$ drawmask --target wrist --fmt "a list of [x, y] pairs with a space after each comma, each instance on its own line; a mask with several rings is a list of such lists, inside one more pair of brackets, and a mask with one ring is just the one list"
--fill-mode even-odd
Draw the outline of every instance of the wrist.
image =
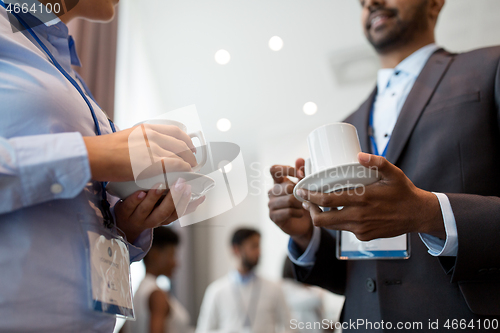
[[105, 181], [107, 180], [104, 174], [102, 174], [102, 170], [106, 170], [106, 166], [102, 164], [105, 164], [106, 159], [99, 155], [102, 153], [102, 146], [99, 141], [99, 136], [91, 136], [89, 137], [83, 137], [84, 142], [87, 150], [88, 159], [92, 175], [92, 179], [99, 181]]
[[424, 211], [428, 214], [425, 214], [418, 232], [428, 234], [442, 239], [446, 239], [446, 232], [444, 222], [440, 205], [437, 196], [431, 192], [422, 191], [423, 203], [423, 207], [422, 211]]
[[118, 222], [117, 224], [117, 228], [118, 230], [127, 241], [128, 243], [133, 244], [145, 229], [143, 230], [131, 230], [124, 227], [123, 228], [118, 225]]
[[312, 238], [314, 229], [313, 225], [311, 224], [310, 228], [308, 230], [305, 234], [299, 235], [295, 235], [291, 236], [292, 239], [298, 246], [302, 251], [305, 251], [309, 245], [310, 242]]

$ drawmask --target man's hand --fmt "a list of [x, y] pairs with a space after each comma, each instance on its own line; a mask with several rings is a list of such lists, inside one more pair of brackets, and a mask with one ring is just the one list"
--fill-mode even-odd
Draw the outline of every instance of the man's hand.
[[168, 192], [161, 202], [158, 203], [161, 197], [165, 192], [164, 184], [159, 184], [147, 192], [139, 191], [133, 194], [123, 201], [116, 204], [115, 208], [116, 224], [118, 228], [124, 232], [129, 243], [133, 243], [140, 234], [147, 229], [155, 228], [160, 226], [169, 224], [177, 219], [194, 211], [206, 198], [202, 197], [190, 203], [191, 193], [191, 186], [186, 184], [184, 180], [180, 179]]
[[300, 158], [296, 162], [296, 167], [276, 165], [272, 166], [270, 170], [272, 176], [275, 184], [272, 189], [268, 191], [269, 199], [268, 207], [270, 211], [269, 214], [272, 221], [286, 233], [290, 235], [297, 245], [304, 250], [307, 248], [313, 233], [313, 226], [311, 222], [311, 217], [308, 212], [302, 207], [301, 202], [296, 199], [293, 194], [293, 188], [297, 184], [287, 177], [295, 177], [299, 179], [304, 178], [304, 160]]
[[194, 153], [196, 150], [189, 136], [177, 127], [170, 125], [143, 124], [111, 134], [83, 138], [87, 149], [92, 176], [92, 179], [99, 181], [129, 181], [138, 179], [138, 173], [147, 170], [140, 177], [151, 177], [164, 172], [185, 171], [190, 171], [197, 163]]
[[[338, 230], [352, 231], [360, 241], [367, 241], [379, 238], [388, 238], [412, 232], [426, 233], [444, 239], [446, 235], [440, 207], [438, 199], [433, 193], [417, 188], [406, 176], [401, 170], [381, 156], [359, 153], [358, 160], [363, 166], [377, 170], [382, 178], [375, 183], [367, 186], [363, 189], [338, 191], [330, 193], [310, 192], [298, 189], [297, 194], [307, 200], [303, 205], [310, 213], [315, 226]], [[318, 206], [335, 208], [324, 213]], [[344, 207], [338, 211], [336, 207]]]

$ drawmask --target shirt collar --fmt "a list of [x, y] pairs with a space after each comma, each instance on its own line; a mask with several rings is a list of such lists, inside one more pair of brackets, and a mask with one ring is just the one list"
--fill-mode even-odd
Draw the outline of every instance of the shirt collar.
[[[28, 9], [34, 7], [36, 11], [29, 11], [25, 13], [21, 11], [15, 15], [20, 16], [28, 25], [29, 27], [34, 28], [42, 25], [48, 27], [55, 25], [62, 21], [53, 13], [49, 13], [47, 10], [43, 11], [39, 11], [39, 6], [46, 6], [42, 4], [37, 0], [23, 0], [28, 5]], [[5, 5], [5, 0], [1, 0]]]
[[[59, 39], [66, 39], [68, 43], [70, 61], [71, 65], [81, 67], [81, 63], [76, 51], [75, 43], [73, 37], [69, 35], [69, 31], [66, 25], [56, 16], [52, 14], [41, 13], [40, 11], [23, 13], [22, 10], [18, 15], [39, 35], [48, 41], [57, 48], [54, 44], [54, 40]], [[36, 0], [26, 0], [30, 5], [34, 4], [39, 7], [40, 3]]]
[[396, 66], [395, 70], [407, 73], [411, 75], [415, 78], [418, 77], [423, 68], [430, 57], [435, 51], [440, 48], [435, 43], [431, 43], [421, 48], [406, 58], [400, 63]]
[[377, 87], [378, 93], [382, 93], [387, 87], [390, 79], [394, 72], [394, 69], [388, 68], [383, 68], [385, 69], [380, 69], [377, 74]]
[[440, 48], [434, 42], [423, 47], [416, 51], [401, 62], [393, 69], [389, 68], [380, 69], [377, 74], [377, 87], [380, 93], [386, 88], [392, 75], [397, 71], [403, 72], [409, 75], [415, 79], [419, 76], [423, 68], [428, 60], [432, 54]]
[[237, 270], [235, 270], [230, 273], [231, 280], [232, 279], [235, 283], [243, 285], [247, 284], [252, 281], [255, 277], [256, 276], [254, 272], [252, 271], [245, 275], [243, 275]]

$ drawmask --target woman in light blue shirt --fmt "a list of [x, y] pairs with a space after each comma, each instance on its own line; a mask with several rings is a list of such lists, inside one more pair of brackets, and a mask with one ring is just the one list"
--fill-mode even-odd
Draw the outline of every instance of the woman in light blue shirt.
[[[78, 85], [86, 97], [55, 66], [28, 30], [13, 32], [6, 9], [0, 5], [0, 332], [112, 332], [115, 319], [89, 309], [86, 242], [80, 226], [87, 224], [103, 229], [103, 214], [107, 213], [103, 207], [101, 182], [134, 180], [127, 141], [133, 129], [113, 133], [110, 123], [70, 66], [79, 63], [65, 24], [77, 17], [101, 21], [111, 20], [116, 2], [112, 0], [82, 0], [66, 14], [48, 24], [35, 25], [32, 30], [62, 68]], [[194, 209], [202, 201], [196, 201], [187, 208], [190, 196], [190, 186], [180, 182], [167, 193], [165, 200], [155, 208], [156, 203], [166, 189], [161, 186], [147, 192], [138, 192], [121, 202], [108, 195], [115, 223], [110, 232], [126, 237], [131, 262], [140, 260], [150, 248], [152, 228], [174, 221], [185, 209]], [[188, 136], [174, 127], [159, 125], [150, 129], [155, 132], [149, 143], [164, 159], [167, 170], [189, 171], [196, 161], [190, 149], [194, 148]], [[32, 22], [38, 20], [35, 13], [19, 13], [23, 19]], [[182, 198], [174, 208], [172, 192]], [[96, 121], [100, 128], [101, 136], [96, 136]], [[91, 104], [95, 114], [95, 121], [86, 100]], [[187, 151], [175, 154], [182, 145]]]

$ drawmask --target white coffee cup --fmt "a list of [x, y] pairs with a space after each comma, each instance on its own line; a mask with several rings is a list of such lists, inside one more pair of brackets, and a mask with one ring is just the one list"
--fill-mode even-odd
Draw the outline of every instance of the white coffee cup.
[[202, 131], [195, 131], [187, 134], [187, 127], [182, 123], [174, 120], [162, 119], [153, 119], [140, 122], [133, 126], [144, 124], [154, 124], [169, 125], [176, 126], [188, 135], [191, 139], [196, 138], [200, 141], [200, 147], [197, 147], [197, 155], [199, 151], [200, 155], [199, 161], [197, 158], [198, 164], [191, 169], [195, 172], [198, 171], [206, 164], [208, 155], [207, 150], [207, 146], [206, 141], [204, 135]]
[[310, 175], [330, 168], [353, 163], [358, 163], [357, 156], [361, 149], [356, 128], [352, 124], [338, 122], [324, 125], [313, 130], [308, 136], [307, 140], [311, 158], [306, 159], [305, 168], [305, 176]]

